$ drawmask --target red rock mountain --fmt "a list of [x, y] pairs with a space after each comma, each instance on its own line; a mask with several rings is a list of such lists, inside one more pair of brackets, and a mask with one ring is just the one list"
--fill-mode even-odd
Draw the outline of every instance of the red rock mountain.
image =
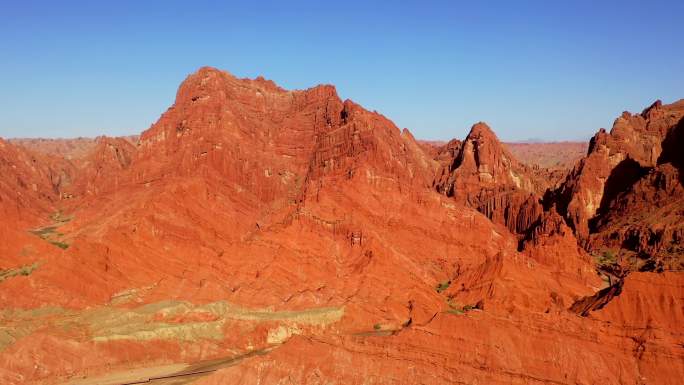
[[[202, 68], [181, 83], [174, 105], [134, 143], [124, 138], [97, 138], [86, 153], [69, 158], [48, 151], [38, 152], [31, 145], [0, 141], [0, 208], [5, 216], [0, 226], [0, 382], [9, 384], [189, 383], [211, 384], [520, 383], [536, 384], [651, 383], [676, 384], [684, 373], [684, 352], [681, 348], [684, 282], [679, 271], [622, 274], [610, 288], [596, 272], [595, 262], [578, 242], [564, 211], [542, 210], [541, 196], [549, 185], [517, 161], [483, 122], [474, 126], [467, 138], [430, 150], [384, 117], [338, 97], [332, 85], [288, 92], [266, 79], [241, 79], [212, 68]], [[682, 164], [672, 143], [678, 131], [668, 134], [653, 166], [666, 173]], [[634, 193], [625, 192], [608, 210], [628, 208], [643, 190], [662, 185], [655, 175]], [[666, 195], [678, 188], [668, 179], [657, 194]]]
[[581, 243], [598, 254], [616, 255], [622, 259], [623, 265], [651, 269], [657, 266], [678, 269], [683, 267], [681, 242], [683, 233], [682, 208], [681, 160], [680, 149], [684, 142], [681, 134], [684, 115], [684, 100], [664, 106], [659, 100], [640, 114], [623, 113], [615, 122], [610, 133], [602, 129], [592, 138], [587, 156], [578, 163], [550, 199], [573, 227]]
[[69, 184], [74, 171], [68, 161], [55, 157], [35, 153], [14, 145], [0, 138], [0, 172], [2, 176], [0, 180], [0, 211], [4, 218], [24, 224], [33, 220], [54, 208], [59, 200], [59, 192], [62, 187]]
[[480, 122], [474, 125], [464, 142], [458, 146], [458, 151], [452, 151], [454, 157], [444, 165], [435, 180], [437, 190], [480, 211], [494, 222], [504, 224], [515, 233], [524, 233], [539, 219], [542, 209], [539, 196], [544, 192], [544, 182], [534, 178], [531, 169], [516, 160], [485, 123]]

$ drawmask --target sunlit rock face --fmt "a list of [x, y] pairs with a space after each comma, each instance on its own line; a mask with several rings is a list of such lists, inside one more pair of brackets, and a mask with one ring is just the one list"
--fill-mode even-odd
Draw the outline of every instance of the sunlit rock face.
[[545, 183], [534, 175], [531, 168], [518, 162], [491, 130], [487, 124], [481, 122], [474, 125], [464, 141], [453, 154], [453, 158], [443, 166], [436, 179], [435, 184], [438, 191], [478, 210], [493, 221], [504, 225], [511, 231], [518, 234], [525, 234], [540, 217], [542, 211], [541, 196], [544, 192]]
[[557, 190], [550, 194], [552, 202], [564, 216], [583, 245], [595, 253], [620, 252], [625, 266], [631, 269], [679, 269], [683, 267], [681, 242], [683, 233], [682, 215], [684, 206], [681, 177], [681, 151], [674, 149], [682, 147], [682, 130], [684, 114], [684, 100], [666, 106], [658, 101], [639, 114], [624, 113], [616, 119], [611, 133], [601, 130], [592, 138], [587, 156], [578, 163]]
[[[639, 116], [625, 117], [618, 134], [597, 134], [587, 155], [553, 193], [543, 172], [518, 162], [484, 123], [475, 124], [467, 138], [429, 147], [383, 116], [339, 97], [331, 85], [289, 92], [262, 78], [244, 80], [208, 66], [189, 76], [179, 88], [174, 105], [137, 138], [101, 138], [73, 143], [0, 141], [0, 382], [4, 384], [88, 384], [178, 381], [205, 384], [394, 384], [398, 383], [677, 384], [684, 375], [682, 273], [669, 270], [665, 262], [660, 269], [621, 275], [601, 270], [586, 248], [618, 234], [663, 234], [659, 242], [639, 241], [640, 252], [653, 253], [676, 244], [682, 212], [668, 208], [681, 197], [681, 133], [675, 116], [682, 105], [655, 105]], [[638, 173], [608, 189], [610, 176], [627, 158]], [[593, 168], [607, 172], [601, 188], [583, 189]], [[635, 213], [657, 210], [663, 230]], [[627, 129], [642, 130], [657, 146]]]

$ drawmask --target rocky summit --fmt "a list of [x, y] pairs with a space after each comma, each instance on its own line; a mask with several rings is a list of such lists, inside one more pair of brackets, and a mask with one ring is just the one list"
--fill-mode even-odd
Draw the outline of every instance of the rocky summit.
[[[0, 384], [682, 384], [684, 366], [684, 100], [667, 105], [658, 101], [637, 115], [626, 112], [616, 119], [611, 131], [599, 130], [579, 160], [557, 160], [579, 147], [530, 143], [520, 147], [503, 144], [486, 122], [475, 123], [467, 137], [443, 143], [419, 141], [384, 116], [338, 96], [334, 86], [323, 85], [304, 90], [287, 90], [264, 78], [244, 79], [206, 66], [188, 77], [179, 88], [174, 103], [149, 129], [133, 137], [62, 140], [0, 138]], [[514, 156], [522, 149], [533, 155], [523, 162]]]

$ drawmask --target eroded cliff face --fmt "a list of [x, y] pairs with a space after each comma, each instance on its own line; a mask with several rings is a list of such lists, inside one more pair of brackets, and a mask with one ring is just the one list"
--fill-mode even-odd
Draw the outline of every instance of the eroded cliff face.
[[447, 147], [446, 155], [454, 154], [450, 161], [445, 162], [435, 179], [435, 186], [438, 191], [476, 209], [495, 222], [503, 224], [514, 233], [525, 234], [539, 218], [543, 210], [540, 201], [540, 194], [543, 194], [545, 185], [542, 181], [534, 177], [531, 169], [517, 161], [499, 141], [497, 137], [485, 123], [480, 122], [474, 125], [463, 143]]
[[[48, 190], [50, 161], [36, 158], [35, 173], [22, 153], [29, 151], [1, 141], [8, 159], [21, 171], [2, 179], [3, 208], [22, 204], [38, 208], [21, 223], [1, 220], [0, 252], [6, 257], [0, 267], [0, 380], [4, 383], [135, 383], [159, 377], [210, 384], [239, 383], [431, 383], [676, 384], [683, 372], [684, 353], [675, 341], [681, 341], [683, 314], [666, 308], [683, 306], [681, 273], [638, 273], [620, 279], [621, 294], [598, 306], [595, 297], [607, 286], [563, 217], [552, 210], [542, 212], [539, 199], [543, 186], [501, 146], [489, 128], [478, 123], [464, 142], [453, 141], [434, 153], [419, 144], [407, 130], [400, 131], [391, 121], [350, 101], [341, 101], [331, 85], [290, 92], [265, 79], [241, 79], [212, 68], [202, 68], [181, 84], [174, 105], [136, 141], [101, 137], [87, 154], [69, 161], [69, 183], [61, 182], [52, 194], [8, 194], [22, 175]], [[658, 157], [670, 159], [672, 145], [663, 145]], [[579, 316], [572, 306], [587, 303], [587, 310]]]
[[627, 269], [681, 268], [681, 237], [682, 199], [680, 171], [682, 158], [673, 149], [681, 145], [681, 128], [684, 115], [684, 100], [666, 106], [658, 101], [640, 114], [625, 113], [616, 120], [610, 134], [601, 129], [592, 139], [587, 156], [578, 163], [560, 187], [547, 197], [547, 203], [555, 204], [573, 228], [581, 244], [595, 253], [621, 256]]
[[[412, 383], [417, 380], [426, 383], [489, 384], [608, 383], [631, 384], [656, 383], [677, 383], [684, 369], [680, 348], [674, 347], [679, 335], [671, 330], [680, 328], [671, 322], [681, 320], [681, 308], [671, 312], [670, 301], [681, 302], [681, 276], [674, 273], [662, 275], [639, 273], [628, 277], [621, 295], [602, 309], [594, 311], [587, 317], [568, 316], [551, 312], [516, 321], [514, 316], [503, 317], [494, 315], [485, 307], [485, 311], [471, 310], [465, 316], [437, 315], [429, 325], [407, 329], [391, 337], [392, 345], [385, 342], [388, 337], [375, 336], [359, 337], [341, 337], [334, 339], [295, 337], [287, 344], [267, 355], [244, 361], [234, 366], [222, 369], [198, 382], [202, 384], [226, 384], [277, 383], [286, 377], [290, 383], [317, 384], [326, 381], [336, 384], [366, 384], [371, 379], [376, 383]], [[651, 303], [653, 296], [662, 296], [664, 301], [653, 305], [653, 318], [646, 318], [640, 304]], [[524, 374], [510, 368], [525, 367]], [[454, 329], [468, 332], [449, 333]]]
[[0, 212], [7, 222], [15, 221], [24, 224], [52, 210], [59, 200], [61, 191], [71, 184], [75, 170], [69, 162], [61, 158], [35, 153], [0, 138], [0, 190]]
[[596, 273], [596, 267], [592, 258], [584, 249], [580, 247], [572, 231], [566, 224], [563, 218], [553, 208], [549, 211], [544, 213], [538, 223], [522, 242], [522, 250], [536, 261], [552, 269], [561, 276], [569, 275], [578, 280], [589, 283], [595, 286], [600, 286], [599, 279]]
[[300, 199], [312, 180], [329, 173], [345, 174], [350, 177], [361, 167], [371, 166], [375, 171], [405, 177], [407, 183], [428, 184], [435, 166], [418, 148], [411, 135], [400, 131], [394, 124], [379, 114], [368, 112], [351, 101], [341, 101], [333, 86], [325, 85], [301, 91], [287, 91], [264, 79], [238, 79], [227, 73], [210, 68], [203, 68], [188, 78], [180, 87], [175, 104], [148, 130], [141, 135], [137, 162], [138, 182], [147, 183], [167, 175], [196, 175], [202, 173], [216, 173], [266, 204], [286, 198], [284, 203]]

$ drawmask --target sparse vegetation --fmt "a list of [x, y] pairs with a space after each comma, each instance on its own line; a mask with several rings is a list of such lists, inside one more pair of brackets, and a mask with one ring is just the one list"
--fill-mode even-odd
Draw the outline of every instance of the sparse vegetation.
[[52, 235], [55, 231], [57, 227], [55, 226], [50, 226], [41, 228], [38, 229], [30, 230], [31, 233], [40, 237], [43, 239], [45, 239]]
[[464, 314], [464, 311], [462, 309], [456, 308], [451, 308], [447, 310], [447, 313], [456, 315], [460, 315]]
[[30, 265], [26, 265], [18, 268], [4, 270], [0, 271], [0, 282], [12, 277], [21, 276], [29, 276], [34, 270], [38, 268], [38, 264], [37, 262]]
[[613, 265], [617, 263], [617, 256], [615, 251], [611, 250], [605, 250], [599, 255], [595, 255], [594, 257], [596, 264], [600, 267], [608, 266]]
[[479, 309], [478, 305], [461, 305], [457, 303], [451, 302], [450, 300], [446, 303], [448, 303], [449, 309], [445, 312], [451, 314], [460, 315], [475, 309]]
[[374, 330], [379, 330], [383, 327], [378, 323], [377, 323], [373, 325]]
[[[70, 246], [59, 238], [64, 237], [64, 234], [56, 231], [58, 227], [57, 225], [52, 225], [36, 229], [30, 230], [28, 231], [53, 245], [62, 249], [66, 249]], [[62, 215], [58, 213], [51, 216], [51, 220], [52, 219], [61, 223], [68, 222], [71, 218], [64, 218], [60, 216]]]
[[70, 246], [68, 244], [63, 242], [57, 241], [50, 241], [50, 243], [62, 249], [66, 249]]
[[50, 218], [56, 222], [64, 223], [69, 222], [72, 218], [68, 216], [64, 216], [62, 212], [61, 211], [57, 211], [53, 215], [52, 214]]
[[448, 289], [451, 283], [451, 281], [446, 281], [439, 283], [436, 287], [436, 291], [439, 293], [441, 293], [447, 289]]

